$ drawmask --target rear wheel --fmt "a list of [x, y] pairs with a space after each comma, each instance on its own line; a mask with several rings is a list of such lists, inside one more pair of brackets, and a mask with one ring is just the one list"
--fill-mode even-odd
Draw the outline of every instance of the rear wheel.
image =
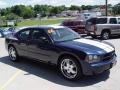
[[11, 45], [8, 49], [9, 56], [11, 61], [15, 62], [18, 61], [19, 56], [18, 55], [16, 49], [12, 46]]
[[76, 80], [80, 79], [81, 75], [82, 77], [81, 69], [79, 64], [76, 60], [75, 58], [71, 57], [67, 56], [69, 57], [65, 56], [67, 57], [63, 57], [60, 62], [59, 65], [60, 63], [59, 68], [61, 72], [61, 73], [64, 77], [65, 78], [69, 80]]
[[103, 31], [101, 35], [101, 38], [105, 40], [109, 39], [110, 37], [110, 32], [106, 31]]

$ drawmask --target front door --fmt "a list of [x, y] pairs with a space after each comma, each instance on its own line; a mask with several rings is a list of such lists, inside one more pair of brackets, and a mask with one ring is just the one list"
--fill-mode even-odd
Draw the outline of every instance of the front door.
[[111, 31], [112, 34], [119, 34], [120, 33], [119, 29], [119, 25], [117, 21], [117, 18], [110, 18]]
[[[46, 62], [50, 60], [51, 58], [51, 54], [52, 52], [51, 47], [52, 49], [52, 44], [50, 43], [50, 39], [49, 38], [44, 31], [45, 30], [36, 29], [36, 28], [32, 30], [31, 38], [28, 45], [28, 49], [30, 54], [29, 53], [29, 57], [34, 58], [38, 60], [46, 61]], [[41, 38], [47, 39], [46, 40], [46, 42], [42, 41]]]

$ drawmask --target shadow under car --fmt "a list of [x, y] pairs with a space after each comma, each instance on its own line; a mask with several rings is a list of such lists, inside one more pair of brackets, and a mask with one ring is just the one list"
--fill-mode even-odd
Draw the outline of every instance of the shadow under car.
[[24, 71], [28, 73], [23, 74], [25, 75], [29, 75], [28, 76], [32, 74], [39, 77], [47, 80], [56, 84], [57, 84], [70, 87], [83, 87], [92, 85], [98, 83], [102, 81], [106, 81], [109, 77], [110, 72], [108, 71], [105, 72], [101, 74], [93, 76], [82, 76], [84, 77], [77, 81], [70, 81], [66, 80], [63, 78], [61, 76], [57, 68], [55, 67], [57, 66], [52, 66], [47, 64], [35, 62], [32, 60], [24, 58], [21, 58], [20, 62], [16, 62], [16, 63], [10, 61], [8, 56], [0, 58], [0, 63], [4, 63], [5, 64], [16, 68]]

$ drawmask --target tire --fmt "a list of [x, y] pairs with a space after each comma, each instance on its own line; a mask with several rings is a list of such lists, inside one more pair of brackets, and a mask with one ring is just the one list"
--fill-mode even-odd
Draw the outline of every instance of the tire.
[[9, 56], [11, 61], [15, 62], [19, 61], [19, 57], [17, 52], [15, 48], [16, 47], [10, 46], [8, 49]]
[[104, 40], [106, 40], [110, 38], [110, 32], [108, 31], [103, 31], [101, 35], [101, 38]]
[[82, 73], [80, 65], [75, 58], [68, 56], [63, 57], [60, 61], [59, 65], [59, 69], [63, 77], [68, 80], [78, 80], [82, 77]]

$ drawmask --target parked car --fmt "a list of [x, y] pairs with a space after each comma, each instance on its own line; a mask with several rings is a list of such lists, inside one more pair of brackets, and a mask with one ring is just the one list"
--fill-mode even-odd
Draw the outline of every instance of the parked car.
[[89, 35], [93, 37], [94, 38], [98, 36], [101, 36], [102, 39], [108, 39], [111, 37], [109, 36], [116, 35], [120, 35], [120, 17], [99, 17], [95, 18], [92, 18], [87, 21], [86, 26], [86, 30], [88, 34]]
[[4, 37], [9, 37], [15, 33], [15, 28], [3, 28], [5, 29], [1, 29], [0, 32], [3, 38]]
[[2, 29], [0, 29], [0, 38], [4, 37], [4, 34]]
[[6, 39], [6, 47], [8, 51], [10, 59], [12, 62], [18, 61], [21, 56], [31, 58], [38, 61], [57, 65], [61, 73], [66, 79], [73, 80], [77, 80], [84, 75], [92, 75], [101, 73], [112, 68], [116, 63], [116, 56], [114, 47], [112, 44], [105, 42], [101, 42], [85, 39], [81, 38], [79, 34], [68, 28], [60, 26], [45, 26], [43, 27], [33, 27], [25, 28], [17, 32], [14, 36], [7, 38]]
[[69, 28], [70, 28], [76, 32], [80, 34], [85, 34], [85, 22], [81, 20], [66, 20], [62, 22], [61, 26], [65, 26]]

